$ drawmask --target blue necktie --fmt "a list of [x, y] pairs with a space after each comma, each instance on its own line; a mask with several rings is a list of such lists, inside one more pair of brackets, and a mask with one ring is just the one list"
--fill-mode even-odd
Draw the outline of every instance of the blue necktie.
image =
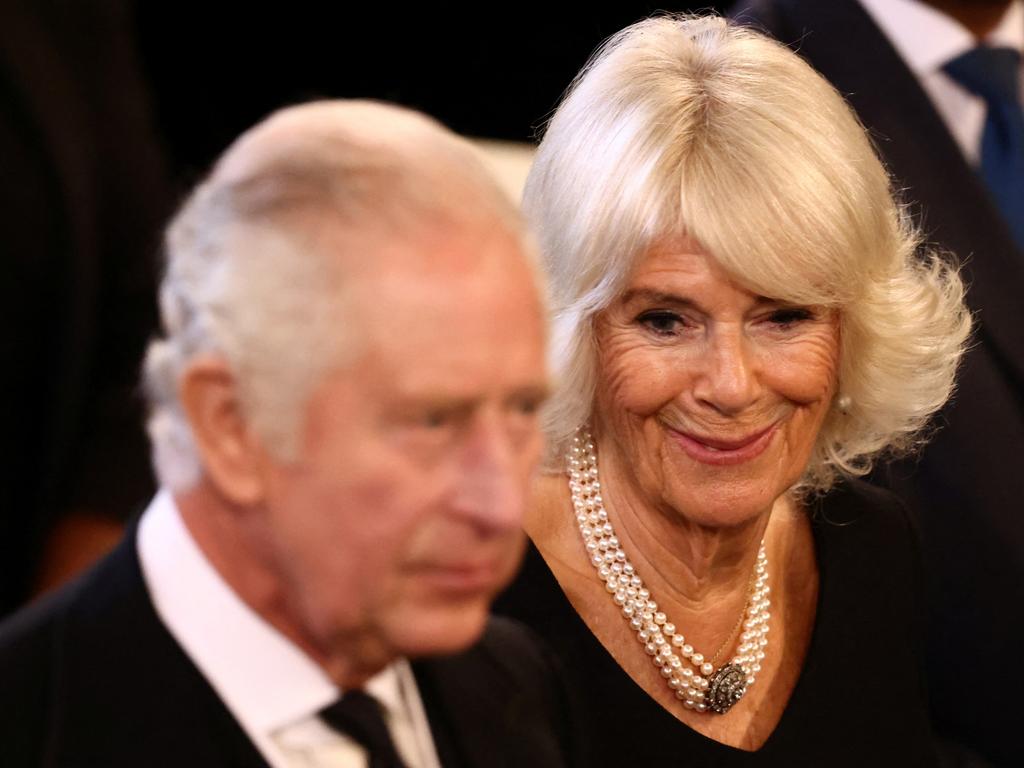
[[1008, 223], [1019, 247], [1024, 249], [1024, 110], [1020, 98], [1020, 53], [1011, 48], [996, 48], [981, 46], [973, 49], [946, 64], [944, 70], [963, 86], [984, 100], [987, 106], [987, 114], [983, 130], [980, 173], [1004, 217]]

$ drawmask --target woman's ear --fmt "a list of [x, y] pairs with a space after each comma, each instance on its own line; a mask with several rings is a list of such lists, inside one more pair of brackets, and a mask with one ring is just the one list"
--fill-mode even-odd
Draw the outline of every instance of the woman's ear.
[[191, 362], [182, 375], [180, 383], [180, 400], [190, 425], [206, 476], [225, 498], [238, 505], [249, 506], [260, 502], [264, 495], [264, 480], [262, 470], [263, 447], [244, 417], [236, 379], [224, 361], [213, 357], [203, 357]]

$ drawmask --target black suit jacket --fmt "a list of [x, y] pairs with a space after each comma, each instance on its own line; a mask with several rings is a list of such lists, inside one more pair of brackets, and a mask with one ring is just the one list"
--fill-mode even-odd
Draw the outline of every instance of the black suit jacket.
[[[932, 706], [937, 729], [948, 737], [966, 743], [1003, 765], [1024, 765], [1023, 710], [1018, 693], [1024, 689], [1024, 665], [1017, 662], [1016, 640], [1024, 633], [1024, 619], [1017, 607], [1024, 604], [1024, 259], [993, 203], [911, 71], [856, 0], [753, 0], [732, 13], [740, 21], [755, 22], [792, 46], [849, 98], [929, 239], [955, 254], [964, 265], [969, 304], [977, 320], [976, 340], [961, 372], [957, 395], [938, 421], [939, 430], [918, 461], [891, 466], [884, 474], [921, 515], [929, 589], [928, 649]], [[871, 655], [884, 660], [884, 640]]]
[[[31, 606], [0, 626], [0, 761], [5, 768], [121, 768], [213, 768], [266, 768], [265, 762], [208, 683], [162, 625], [149, 598], [137, 558], [133, 528], [116, 551], [83, 578], [43, 602]], [[557, 669], [543, 646], [519, 624], [495, 618], [478, 644], [458, 656], [416, 661], [413, 666], [442, 764], [447, 768], [569, 766], [573, 751], [565, 697]]]

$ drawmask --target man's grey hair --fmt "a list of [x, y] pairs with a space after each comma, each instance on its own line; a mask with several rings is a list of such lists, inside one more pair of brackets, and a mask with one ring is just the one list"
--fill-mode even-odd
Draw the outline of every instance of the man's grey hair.
[[271, 452], [282, 460], [296, 458], [302, 417], [309, 394], [325, 374], [345, 363], [361, 333], [346, 323], [342, 264], [374, 257], [358, 251], [360, 234], [402, 240], [429, 226], [478, 222], [506, 230], [529, 251], [516, 208], [488, 174], [472, 146], [423, 114], [390, 105], [361, 101], [324, 101], [281, 110], [239, 138], [192, 193], [167, 228], [165, 239], [166, 270], [159, 290], [163, 337], [151, 341], [144, 364], [144, 381], [150, 407], [148, 425], [156, 473], [163, 487], [183, 491], [199, 480], [201, 467], [190, 427], [179, 398], [179, 383], [188, 365], [202, 356], [224, 360], [235, 378], [244, 415]]

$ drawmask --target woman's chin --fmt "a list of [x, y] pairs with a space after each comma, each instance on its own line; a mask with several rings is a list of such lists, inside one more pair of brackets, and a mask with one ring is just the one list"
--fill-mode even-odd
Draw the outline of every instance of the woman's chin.
[[667, 505], [687, 521], [705, 528], [732, 528], [741, 527], [767, 516], [784, 489], [776, 493], [773, 489], [766, 488], [763, 480], [753, 479], [746, 481], [707, 483], [695, 483], [674, 493], [667, 493], [665, 499]]

